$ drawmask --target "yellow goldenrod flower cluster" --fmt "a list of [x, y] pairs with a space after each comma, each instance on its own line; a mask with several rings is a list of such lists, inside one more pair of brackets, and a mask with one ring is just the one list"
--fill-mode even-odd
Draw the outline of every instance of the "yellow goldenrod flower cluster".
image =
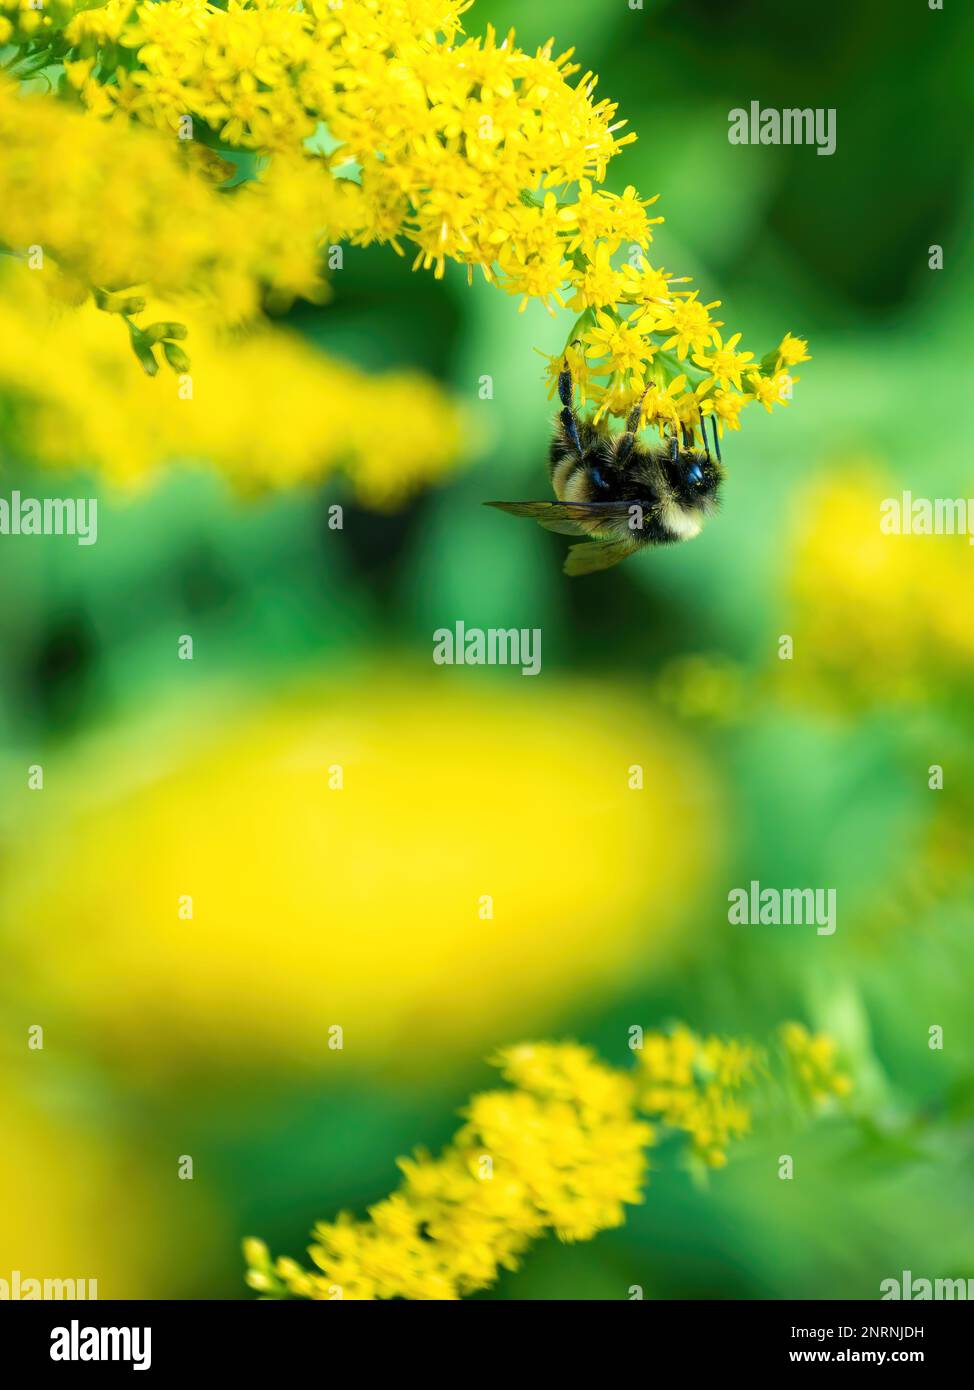
[[728, 1142], [747, 1133], [751, 1122], [751, 1111], [738, 1094], [754, 1077], [761, 1060], [756, 1049], [749, 1044], [712, 1038], [701, 1039], [685, 1028], [676, 1028], [672, 1033], [648, 1035], [637, 1055], [637, 1082], [640, 1107], [659, 1121], [690, 1136], [692, 1152], [713, 1168], [725, 1164]]
[[306, 1272], [287, 1259], [272, 1266], [264, 1246], [248, 1242], [249, 1284], [262, 1293], [290, 1293], [318, 1299], [354, 1298], [454, 1299], [492, 1284], [501, 1268], [512, 1268], [530, 1241], [551, 1230], [565, 1240], [587, 1239], [624, 1221], [623, 1204], [639, 1201], [652, 1129], [635, 1115], [632, 1080], [599, 1064], [589, 1050], [575, 1046], [523, 1046], [502, 1053], [496, 1061], [515, 1088], [484, 1093], [471, 1100], [464, 1125], [439, 1159], [423, 1154], [399, 1162], [406, 1179], [397, 1193], [370, 1209], [368, 1222], [342, 1215], [336, 1223], [316, 1225], [310, 1254], [318, 1272]]
[[[530, 1241], [550, 1232], [565, 1241], [583, 1240], [624, 1223], [624, 1205], [640, 1202], [647, 1175], [646, 1149], [656, 1142], [658, 1130], [641, 1113], [690, 1136], [692, 1150], [714, 1167], [724, 1162], [723, 1145], [749, 1128], [750, 1112], [737, 1096], [763, 1065], [762, 1055], [751, 1044], [696, 1036], [685, 1028], [645, 1036], [634, 1073], [600, 1064], [590, 1049], [574, 1044], [527, 1043], [503, 1050], [495, 1059], [510, 1087], [474, 1096], [465, 1113], [465, 1123], [440, 1158], [423, 1153], [399, 1161], [405, 1180], [397, 1192], [371, 1208], [366, 1222], [343, 1213], [335, 1222], [317, 1224], [309, 1253], [316, 1268], [309, 1271], [287, 1257], [273, 1260], [264, 1242], [250, 1238], [244, 1245], [250, 1287], [268, 1298], [453, 1300], [490, 1285], [502, 1269], [513, 1269]], [[832, 1093], [840, 1093], [826, 1040], [801, 1031], [820, 1064], [807, 1095], [814, 1101], [829, 1077]], [[803, 1069], [810, 1051], [792, 1052]]]
[[[311, 293], [323, 228], [360, 246], [379, 241], [413, 248], [415, 263], [443, 275], [447, 261], [480, 268], [489, 281], [520, 301], [570, 308], [576, 318], [564, 341], [582, 399], [600, 416], [626, 417], [640, 401], [642, 423], [693, 438], [709, 413], [721, 431], [739, 429], [742, 409], [756, 401], [769, 411], [791, 398], [795, 366], [808, 359], [805, 341], [790, 334], [760, 360], [740, 346], [739, 332], [723, 337], [718, 303], [646, 257], [659, 219], [632, 186], [617, 194], [603, 187], [611, 159], [635, 134], [623, 132], [614, 102], [596, 97], [596, 78], [549, 42], [530, 53], [488, 28], [483, 38], [465, 37], [460, 23], [472, 0], [230, 0], [225, 7], [198, 0], [117, 0], [73, 12], [63, 1], [46, 50], [91, 116], [143, 123], [171, 144], [194, 141], [225, 156], [245, 150], [268, 167], [260, 180], [274, 218], [289, 201], [297, 206], [283, 258], [269, 251], [269, 278], [292, 293]], [[561, 352], [548, 363], [552, 387], [565, 359]], [[241, 202], [246, 183], [225, 201]], [[146, 278], [132, 270], [124, 284]]]
[[[617, 137], [612, 103], [594, 100], [591, 73], [572, 86], [570, 53], [554, 57], [551, 43], [530, 55], [488, 29], [485, 39], [461, 39], [460, 17], [471, 0], [351, 0], [338, 6], [321, 0], [302, 6], [290, 0], [245, 0], [220, 9], [204, 0], [109, 0], [108, 5], [79, 13], [66, 28], [71, 78], [92, 110], [127, 114], [160, 129], [176, 132], [189, 116], [226, 145], [269, 153], [296, 150], [327, 128], [333, 169], [354, 161], [366, 211], [358, 240], [409, 240], [418, 248], [417, 261], [442, 273], [447, 258], [494, 272], [511, 292], [530, 297], [555, 296], [565, 280], [568, 227], [552, 194], [541, 206], [523, 200], [524, 193], [593, 177], [601, 182], [609, 159], [631, 136]], [[575, 220], [573, 230], [589, 245], [606, 214], [601, 209]], [[640, 234], [646, 225], [640, 204], [628, 199], [618, 223]]]
[[30, 69], [34, 64], [37, 47], [46, 54], [46, 44], [59, 34], [78, 8], [78, 0], [43, 0], [0, 0], [0, 44], [22, 45], [27, 50], [16, 66]]
[[[204, 320], [190, 320], [193, 355], [191, 372], [151, 379], [131, 369], [130, 353], [112, 318], [89, 303], [75, 310], [54, 307], [41, 283], [43, 276], [16, 265], [0, 276], [0, 409], [16, 420], [15, 437], [26, 461], [50, 467], [90, 466], [120, 485], [138, 482], [168, 463], [208, 461], [241, 487], [316, 482], [339, 467], [346, 470], [360, 499], [371, 505], [393, 505], [415, 488], [444, 474], [458, 452], [461, 427], [456, 407], [427, 379], [405, 372], [373, 377], [323, 355], [295, 334], [265, 327], [229, 336], [218, 336]], [[402, 426], [384, 434], [382, 449], [375, 448], [375, 421], [390, 413]], [[152, 306], [163, 323], [171, 314], [166, 305]]]

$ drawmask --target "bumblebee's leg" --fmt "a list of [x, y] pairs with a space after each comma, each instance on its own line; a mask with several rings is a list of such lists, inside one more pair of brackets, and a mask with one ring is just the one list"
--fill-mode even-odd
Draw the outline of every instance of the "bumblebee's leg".
[[620, 464], [625, 462], [631, 452], [637, 437], [641, 419], [643, 403], [649, 388], [647, 387], [630, 413], [627, 422], [626, 431], [620, 438], [616, 450], [616, 459]]
[[718, 462], [722, 462], [717, 416], [711, 415], [710, 417], [716, 455]]
[[711, 457], [706, 428], [706, 422], [701, 410], [699, 410], [700, 428], [704, 453], [709, 462]]
[[567, 357], [564, 368], [560, 373], [558, 379], [558, 392], [563, 408], [560, 413], [561, 422], [566, 434], [570, 440], [579, 457], [584, 453], [579, 435], [578, 424], [573, 405], [573, 385], [571, 371], [567, 364]]

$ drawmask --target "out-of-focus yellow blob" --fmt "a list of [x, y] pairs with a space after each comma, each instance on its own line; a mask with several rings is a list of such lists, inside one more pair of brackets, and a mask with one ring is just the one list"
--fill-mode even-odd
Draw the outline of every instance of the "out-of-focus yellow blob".
[[844, 704], [856, 699], [924, 699], [948, 685], [967, 685], [974, 649], [974, 627], [969, 620], [974, 600], [974, 564], [966, 535], [886, 535], [881, 528], [881, 504], [886, 497], [899, 498], [902, 489], [864, 459], [845, 460], [841, 473], [816, 481], [799, 498], [793, 532], [793, 567], [789, 583], [796, 653], [802, 662], [802, 685], [785, 682], [804, 697], [811, 690]]
[[[76, 1283], [74, 1293], [92, 1299], [171, 1296], [172, 1285], [166, 1264], [171, 1249], [178, 1246], [181, 1260], [191, 1264], [207, 1244], [218, 1249], [221, 1236], [228, 1240], [226, 1226], [210, 1194], [198, 1200], [194, 1185], [177, 1181], [176, 1154], [150, 1143], [141, 1151], [121, 1142], [125, 1120], [114, 1121], [112, 1108], [99, 1103], [98, 1093], [87, 1093], [77, 1071], [65, 1059], [73, 1040], [51, 1032], [42, 1051], [28, 1052], [25, 1028], [23, 1053], [15, 1061], [12, 1030], [8, 1030], [9, 1057], [0, 1060], [0, 1241], [0, 1294], [12, 1298], [41, 1297], [27, 1281], [86, 1281], [84, 1290]], [[200, 1213], [205, 1209], [206, 1235], [198, 1231]], [[65, 1284], [61, 1296], [71, 1297], [71, 1287]]]
[[[165, 727], [111, 734], [74, 761], [45, 758], [45, 791], [24, 794], [31, 849], [5, 891], [21, 988], [70, 1025], [75, 1043], [144, 1077], [147, 1070], [272, 1067], [418, 1069], [538, 1033], [572, 1001], [594, 1006], [658, 954], [672, 928], [685, 920], [695, 878], [707, 869], [715, 840], [709, 779], [668, 728], [605, 683], [583, 685], [450, 669], [430, 678], [376, 676], [301, 688], [235, 714], [200, 698]], [[192, 898], [192, 918], [179, 914], [185, 898]]]

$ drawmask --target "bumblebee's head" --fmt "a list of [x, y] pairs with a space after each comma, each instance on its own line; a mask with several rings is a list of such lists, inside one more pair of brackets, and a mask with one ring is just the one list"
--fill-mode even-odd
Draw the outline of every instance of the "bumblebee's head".
[[675, 458], [668, 456], [663, 466], [667, 479], [676, 499], [683, 508], [709, 511], [716, 505], [724, 475], [721, 465], [713, 456], [699, 450], [683, 450], [678, 452]]

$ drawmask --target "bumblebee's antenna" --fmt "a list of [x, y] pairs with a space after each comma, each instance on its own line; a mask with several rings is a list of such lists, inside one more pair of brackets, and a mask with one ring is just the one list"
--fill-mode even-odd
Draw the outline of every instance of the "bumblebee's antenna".
[[718, 462], [722, 462], [721, 452], [719, 439], [718, 424], [716, 416], [712, 414], [710, 418], [714, 439], [714, 445]]

